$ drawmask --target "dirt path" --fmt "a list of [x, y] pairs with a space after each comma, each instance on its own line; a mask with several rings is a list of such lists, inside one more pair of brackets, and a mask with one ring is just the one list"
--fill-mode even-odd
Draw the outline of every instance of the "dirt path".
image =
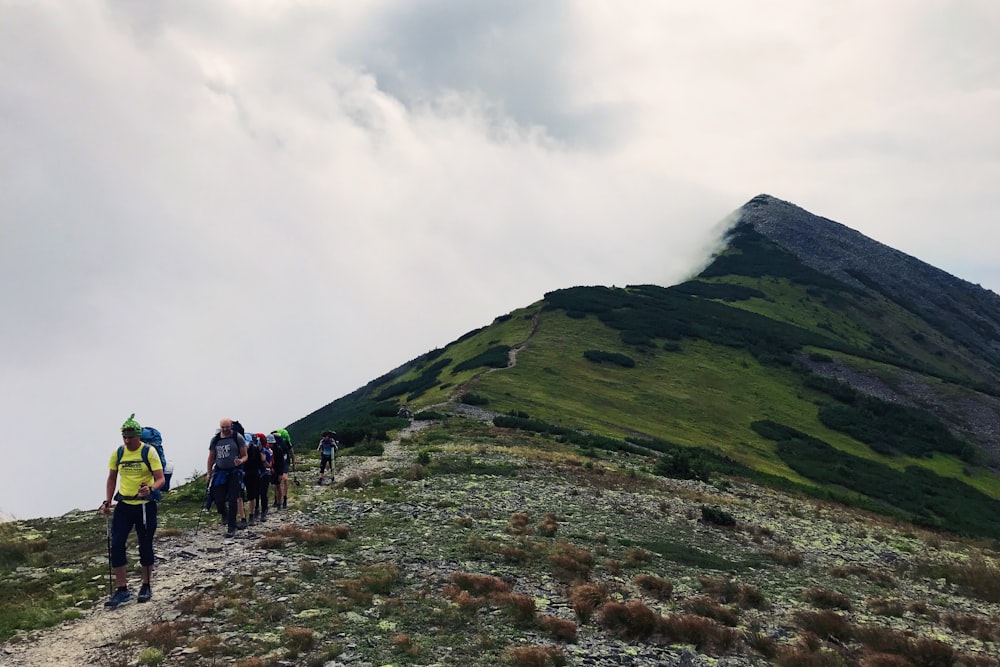
[[[181, 614], [174, 608], [177, 602], [201, 590], [209, 589], [219, 580], [231, 573], [231, 564], [238, 561], [247, 571], [256, 567], [282, 567], [282, 559], [270, 551], [256, 548], [256, 539], [282, 524], [308, 519], [297, 507], [311, 507], [313, 500], [329, 487], [313, 485], [315, 469], [298, 472], [301, 485], [291, 487], [289, 495], [292, 505], [288, 510], [271, 512], [267, 522], [239, 532], [237, 539], [223, 539], [225, 530], [215, 512], [203, 514], [198, 528], [177, 536], [157, 537], [155, 546], [158, 561], [153, 580], [154, 599], [144, 604], [130, 602], [114, 610], [105, 610], [101, 600], [81, 618], [32, 634], [29, 641], [0, 646], [0, 665], [7, 667], [77, 667], [134, 663], [134, 650], [128, 650], [129, 657], [122, 661], [123, 638], [130, 632], [160, 621], [176, 620]], [[361, 457], [345, 456], [338, 459], [337, 482], [353, 474], [370, 475], [399, 464], [405, 456], [399, 441], [427, 426], [428, 422], [414, 422], [388, 443], [381, 457]], [[130, 586], [136, 595], [138, 576], [130, 570]]]

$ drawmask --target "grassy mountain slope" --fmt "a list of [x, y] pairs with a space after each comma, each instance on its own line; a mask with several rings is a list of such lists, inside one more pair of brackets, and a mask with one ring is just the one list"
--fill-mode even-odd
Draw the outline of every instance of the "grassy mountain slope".
[[[419, 412], [460, 400], [509, 417], [503, 424], [556, 433], [606, 449], [649, 450], [672, 460], [682, 451], [708, 467], [846, 502], [938, 528], [991, 537], [1000, 536], [1000, 452], [997, 430], [1000, 403], [993, 388], [1000, 377], [991, 345], [995, 315], [974, 315], [997, 302], [993, 295], [786, 203], [763, 196], [748, 203], [742, 220], [728, 231], [725, 248], [697, 278], [677, 286], [575, 287], [546, 294], [544, 299], [415, 360], [290, 427], [311, 441], [323, 424], [346, 425], [377, 417], [390, 429], [399, 404]], [[855, 256], [888, 257], [895, 267], [890, 276], [864, 270]], [[795, 236], [799, 228], [839, 251], [829, 252]], [[912, 293], [904, 291], [897, 275], [910, 277]], [[926, 296], [937, 288], [946, 292], [941, 298]]]

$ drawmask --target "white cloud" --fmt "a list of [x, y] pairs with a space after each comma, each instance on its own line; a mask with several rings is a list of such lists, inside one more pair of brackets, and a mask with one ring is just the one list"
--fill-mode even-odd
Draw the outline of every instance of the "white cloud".
[[53, 491], [39, 494], [35, 475], [15, 476], [0, 492], [0, 507], [21, 516], [51, 514], [101, 501], [104, 462], [118, 442], [117, 427], [131, 412], [161, 429], [182, 477], [204, 464], [204, 449], [219, 417], [235, 416], [255, 431], [283, 426], [404, 362], [561, 286], [679, 281], [698, 267], [724, 216], [760, 191], [790, 200], [968, 279], [997, 290], [1000, 276], [988, 250], [996, 239], [1000, 81], [993, 39], [1000, 22], [994, 3], [850, 2], [819, 8], [792, 3], [505, 3], [479, 6], [457, 1], [139, 3], [87, 0], [70, 3], [0, 1], [0, 273], [2, 414], [18, 466], [35, 471], [38, 450], [71, 451], [44, 466]]

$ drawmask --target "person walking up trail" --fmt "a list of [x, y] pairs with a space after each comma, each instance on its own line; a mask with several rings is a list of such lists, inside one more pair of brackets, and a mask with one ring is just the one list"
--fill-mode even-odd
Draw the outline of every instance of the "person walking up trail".
[[151, 578], [154, 561], [153, 540], [157, 525], [157, 500], [166, 481], [159, 456], [141, 441], [142, 427], [135, 419], [134, 412], [121, 426], [122, 445], [113, 452], [109, 460], [104, 501], [100, 509], [105, 516], [112, 512], [112, 502], [116, 501], [112, 517], [109, 556], [116, 587], [105, 607], [111, 609], [131, 600], [132, 596], [128, 588], [126, 569], [127, 562], [126, 544], [129, 533], [134, 529], [137, 536], [141, 569], [141, 585], [137, 600], [142, 604], [152, 598]]
[[291, 443], [286, 431], [276, 430], [271, 433], [275, 438], [275, 442], [272, 447], [274, 458], [272, 482], [274, 489], [275, 504], [274, 509], [287, 509], [288, 493], [288, 472], [295, 461]]
[[210, 442], [206, 468], [206, 481], [213, 489], [214, 499], [220, 513], [227, 521], [227, 538], [235, 537], [237, 522], [237, 503], [240, 497], [242, 485], [242, 472], [239, 468], [247, 459], [247, 447], [243, 436], [235, 434], [232, 419], [224, 418], [220, 420], [219, 431]]
[[335, 439], [336, 435], [336, 431], [324, 431], [318, 445], [317, 450], [321, 452], [320, 473], [318, 482], [319, 486], [323, 484], [325, 468], [329, 463], [331, 474], [331, 484], [335, 478], [335, 455], [340, 446]]

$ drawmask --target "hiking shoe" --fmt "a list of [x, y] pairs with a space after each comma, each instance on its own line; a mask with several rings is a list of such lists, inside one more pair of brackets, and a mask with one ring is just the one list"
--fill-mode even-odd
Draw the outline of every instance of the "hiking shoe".
[[244, 519], [240, 519], [237, 524], [237, 529], [242, 530], [246, 529], [248, 524], [246, 520]]
[[233, 528], [227, 530], [225, 537], [231, 539], [231, 538], [235, 538], [236, 534], [236, 530]]
[[257, 520], [257, 515], [251, 515], [247, 523], [248, 526], [252, 526], [256, 524]]
[[126, 588], [118, 588], [105, 604], [105, 608], [113, 609], [124, 603], [131, 601], [132, 597], [131, 592]]
[[266, 513], [262, 513], [260, 517], [260, 521], [261, 523], [266, 522]]
[[287, 509], [287, 499], [284, 499], [282, 505], [282, 509]]
[[138, 594], [137, 598], [137, 602], [142, 603], [148, 602], [151, 599], [152, 595], [151, 585], [147, 583], [142, 585]]

